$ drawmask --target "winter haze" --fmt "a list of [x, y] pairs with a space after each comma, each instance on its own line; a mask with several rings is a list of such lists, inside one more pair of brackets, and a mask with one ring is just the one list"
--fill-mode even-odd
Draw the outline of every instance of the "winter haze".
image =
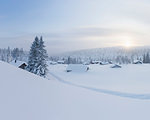
[[0, 47], [5, 49], [9, 45], [11, 48], [16, 47], [22, 47], [28, 51], [36, 35], [42, 35], [46, 43], [47, 49], [50, 54], [60, 53], [68, 51], [72, 51], [81, 49], [98, 48], [102, 47], [119, 46], [141, 46], [150, 45], [150, 33], [149, 35], [150, 27], [150, 13], [149, 15], [150, 7], [150, 1], [146, 0], [141, 1], [133, 0], [128, 0], [124, 1], [118, 0], [83, 0], [76, 0], [72, 1], [68, 0], [25, 0], [27, 1], [13, 0], [14, 1], [4, 0], [6, 1], [1, 1], [0, 8]]
[[0, 120], [150, 120], [150, 0], [1, 0], [0, 3]]

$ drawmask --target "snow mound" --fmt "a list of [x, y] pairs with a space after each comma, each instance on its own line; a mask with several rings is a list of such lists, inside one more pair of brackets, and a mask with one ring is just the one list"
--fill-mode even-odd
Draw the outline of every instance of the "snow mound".
[[81, 64], [69, 64], [66, 69], [67, 72], [84, 72], [88, 71], [89, 67], [88, 69], [88, 66]]

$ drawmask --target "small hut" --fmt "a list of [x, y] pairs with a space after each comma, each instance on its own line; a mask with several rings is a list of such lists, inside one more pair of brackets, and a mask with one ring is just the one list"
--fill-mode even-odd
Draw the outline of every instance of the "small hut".
[[9, 63], [19, 68], [24, 69], [27, 67], [27, 63], [23, 61], [21, 61], [15, 60]]
[[132, 63], [134, 64], [143, 64], [143, 62], [139, 60], [137, 60]]
[[110, 68], [121, 68], [121, 66], [116, 64], [115, 65]]
[[57, 63], [58, 62], [50, 61], [49, 60], [49, 64], [52, 65], [56, 65]]
[[89, 67], [85, 65], [81, 64], [69, 64], [66, 69], [67, 72], [85, 72], [89, 70]]
[[108, 65], [110, 63], [108, 62], [101, 62], [98, 64], [103, 65]]
[[101, 61], [91, 61], [91, 64], [100, 64]]
[[57, 61], [58, 64], [62, 64], [66, 63], [62, 60]]
[[28, 66], [26, 65], [28, 64], [24, 63], [20, 65], [19, 68], [24, 69]]
[[84, 62], [83, 65], [90, 65], [90, 63], [88, 62]]

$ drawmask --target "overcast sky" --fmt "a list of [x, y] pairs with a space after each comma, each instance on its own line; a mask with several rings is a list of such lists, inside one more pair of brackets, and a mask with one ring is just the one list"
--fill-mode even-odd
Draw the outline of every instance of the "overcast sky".
[[150, 45], [150, 0], [1, 0], [0, 3], [0, 47], [3, 48], [8, 46], [13, 47], [22, 47], [28, 51], [36, 35], [38, 36], [42, 35], [48, 50], [50, 54], [81, 49], [116, 46], [123, 46], [126, 42], [130, 42], [133, 46], [139, 46]]

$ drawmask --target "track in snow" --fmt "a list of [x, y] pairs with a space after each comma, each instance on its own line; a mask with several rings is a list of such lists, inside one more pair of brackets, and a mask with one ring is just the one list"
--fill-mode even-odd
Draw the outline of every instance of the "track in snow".
[[94, 88], [85, 86], [72, 83], [64, 80], [54, 74], [50, 72], [49, 72], [55, 79], [62, 83], [78, 87], [86, 89], [97, 92], [106, 94], [115, 95], [116, 96], [129, 98], [143, 100], [150, 100], [150, 94], [141, 94], [127, 93], [122, 92], [114, 91], [103, 89]]

